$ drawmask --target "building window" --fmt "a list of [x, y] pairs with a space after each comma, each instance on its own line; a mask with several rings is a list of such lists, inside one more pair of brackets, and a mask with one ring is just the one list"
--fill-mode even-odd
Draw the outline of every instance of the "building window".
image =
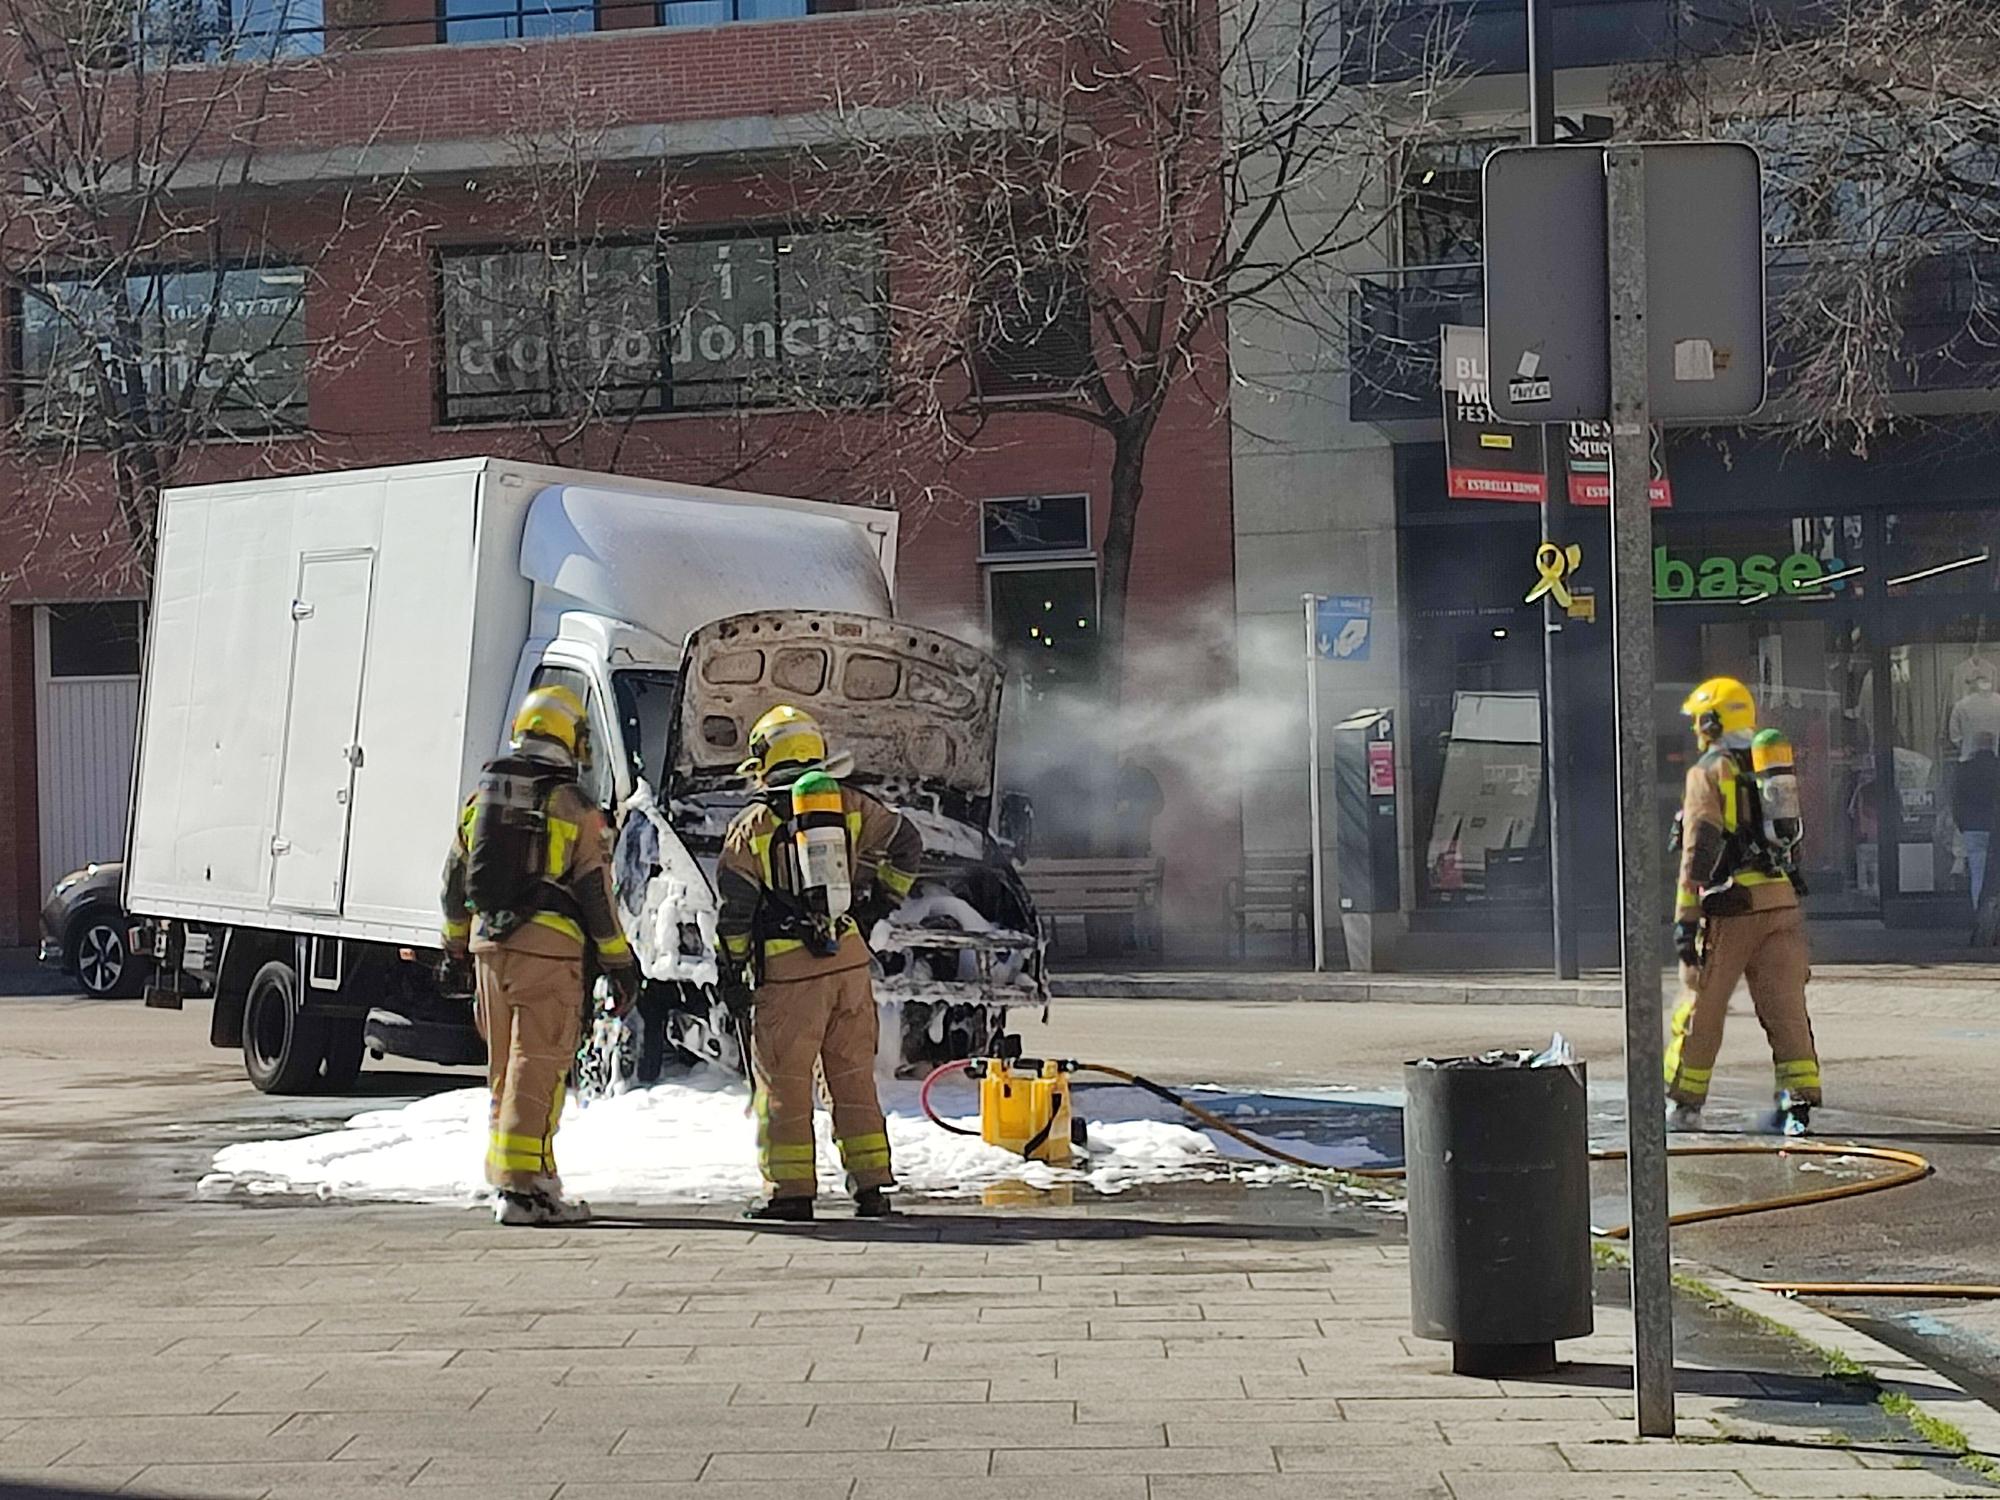
[[1511, 137], [1435, 142], [1410, 151], [1403, 159], [1399, 215], [1403, 265], [1410, 267], [1448, 266], [1480, 261], [1482, 254], [1482, 174], [1485, 161], [1494, 150], [1514, 143]]
[[56, 679], [135, 677], [141, 672], [142, 648], [142, 605], [131, 602], [53, 605], [47, 610], [48, 675]]
[[1047, 265], [1015, 268], [1015, 274], [984, 292], [974, 337], [974, 371], [981, 394], [1001, 397], [1076, 390], [1093, 370], [1090, 314], [1082, 275], [1066, 267]]
[[[110, 402], [139, 375], [145, 399], [161, 411], [193, 417], [199, 431], [215, 435], [258, 435], [304, 428], [307, 408], [307, 349], [304, 323], [305, 269], [293, 265], [148, 272], [110, 283], [82, 278], [45, 280], [23, 288], [18, 304], [20, 404], [30, 431], [47, 440], [102, 442], [111, 424]], [[134, 419], [150, 424], [154, 413], [138, 413]]]
[[823, 0], [664, 0], [660, 7], [660, 24], [668, 26], [704, 26], [736, 21], [754, 21], [796, 18], [825, 10], [849, 8], [843, 5], [829, 5]]
[[444, 420], [470, 422], [558, 416], [866, 402], [879, 393], [883, 362], [883, 272], [879, 234], [868, 228], [803, 233], [748, 232], [643, 243], [446, 252], [441, 263]]
[[543, 37], [593, 31], [597, 26], [596, 0], [442, 0], [441, 16], [444, 40], [451, 43]]
[[154, 65], [266, 59], [319, 54], [324, 48], [323, 0], [143, 0], [132, 12], [132, 40], [139, 59]]
[[982, 506], [982, 560], [1017, 558], [1027, 555], [1089, 555], [1091, 544], [1087, 496], [1063, 495], [990, 500]]

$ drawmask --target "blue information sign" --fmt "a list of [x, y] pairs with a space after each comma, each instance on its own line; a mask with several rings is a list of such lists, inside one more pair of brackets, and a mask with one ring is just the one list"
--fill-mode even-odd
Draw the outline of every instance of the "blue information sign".
[[1316, 653], [1321, 660], [1365, 661], [1369, 659], [1371, 635], [1372, 596], [1335, 596], [1320, 599], [1316, 604], [1314, 637]]

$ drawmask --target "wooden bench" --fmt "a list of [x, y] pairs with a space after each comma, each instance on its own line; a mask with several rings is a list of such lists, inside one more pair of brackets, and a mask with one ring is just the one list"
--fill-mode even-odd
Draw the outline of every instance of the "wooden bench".
[[1312, 881], [1309, 852], [1245, 853], [1242, 873], [1228, 881], [1226, 896], [1234, 920], [1239, 954], [1247, 956], [1248, 916], [1254, 912], [1279, 912], [1289, 916], [1291, 952], [1296, 957], [1302, 928], [1309, 932], [1312, 919]]
[[1125, 857], [1040, 858], [1024, 863], [1019, 870], [1044, 926], [1044, 936], [1053, 943], [1058, 919], [1121, 915], [1131, 920], [1135, 946], [1160, 951], [1160, 903], [1164, 874], [1164, 859], [1152, 856]]

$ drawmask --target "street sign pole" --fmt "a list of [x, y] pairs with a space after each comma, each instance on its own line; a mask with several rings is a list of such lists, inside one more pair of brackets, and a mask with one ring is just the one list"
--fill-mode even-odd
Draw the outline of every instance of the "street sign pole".
[[[1543, 731], [1553, 966], [1556, 977], [1569, 980], [1579, 977], [1571, 830], [1575, 827], [1569, 749], [1575, 730], [1568, 713], [1567, 669], [1570, 656], [1563, 632], [1564, 615], [1551, 594], [1543, 596]], [[1551, 33], [1553, 0], [1526, 0], [1531, 144], [1539, 146], [1555, 145], [1554, 61]], [[1559, 426], [1542, 426], [1544, 495], [1540, 509], [1542, 542], [1562, 547], [1568, 543], [1570, 526], [1565, 466], [1558, 456]]]
[[1612, 474], [1612, 584], [1628, 1149], [1637, 1429], [1642, 1437], [1672, 1437], [1675, 1430], [1672, 1301], [1662, 1047], [1661, 899], [1654, 694], [1655, 669], [1648, 366], [1645, 170], [1643, 148], [1621, 144], [1605, 152]]
[[1324, 869], [1320, 760], [1320, 724], [1317, 685], [1317, 609], [1321, 596], [1307, 592], [1303, 597], [1309, 784], [1310, 855], [1314, 973], [1325, 970]]

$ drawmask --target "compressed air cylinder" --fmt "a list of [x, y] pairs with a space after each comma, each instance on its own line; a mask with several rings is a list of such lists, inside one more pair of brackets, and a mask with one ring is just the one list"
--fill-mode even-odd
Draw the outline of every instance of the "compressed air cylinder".
[[791, 786], [795, 846], [802, 887], [801, 895], [814, 916], [833, 920], [848, 912], [852, 899], [849, 847], [842, 794], [838, 780], [817, 770], [800, 776]]
[[1751, 746], [1752, 769], [1755, 776], [1762, 813], [1764, 838], [1786, 860], [1802, 836], [1802, 815], [1800, 791], [1794, 768], [1793, 748], [1782, 732], [1773, 727], [1756, 733]]

